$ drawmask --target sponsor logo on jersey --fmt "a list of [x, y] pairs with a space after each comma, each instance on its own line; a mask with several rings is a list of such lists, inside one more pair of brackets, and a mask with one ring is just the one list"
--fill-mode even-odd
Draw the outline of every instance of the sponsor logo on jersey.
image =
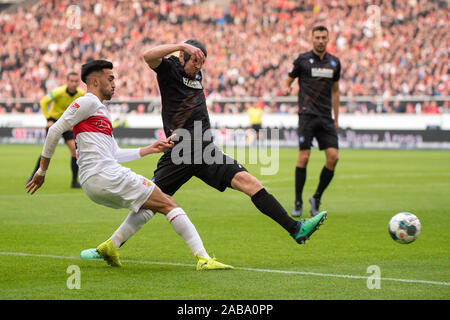
[[183, 81], [184, 85], [185, 85], [191, 88], [196, 89], [203, 89], [201, 82], [197, 80], [190, 79], [183, 77]]
[[313, 77], [317, 77], [332, 78], [333, 76], [333, 71], [335, 70], [328, 68], [311, 68], [311, 76]]
[[95, 124], [98, 129], [102, 131], [110, 130], [111, 128], [111, 124], [106, 120], [101, 119], [97, 121], [96, 122]]

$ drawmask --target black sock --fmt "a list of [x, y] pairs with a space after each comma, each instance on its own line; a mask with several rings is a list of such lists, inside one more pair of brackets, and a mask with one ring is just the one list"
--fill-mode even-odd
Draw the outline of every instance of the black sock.
[[284, 229], [290, 233], [295, 233], [297, 225], [297, 221], [289, 217], [287, 213], [278, 201], [270, 194], [263, 188], [250, 198], [255, 206], [263, 213], [271, 218], [283, 227]]
[[78, 170], [79, 170], [78, 166], [76, 162], [76, 157], [72, 157], [71, 160], [72, 177], [72, 181], [75, 182], [77, 181], [78, 174]]
[[319, 184], [315, 193], [313, 197], [320, 201], [322, 194], [327, 187], [331, 181], [334, 175], [334, 171], [328, 169], [324, 166], [321, 173], [320, 178]]
[[295, 176], [295, 197], [296, 201], [295, 204], [297, 205], [301, 205], [302, 203], [302, 194], [306, 179], [306, 168], [304, 168], [296, 167]]

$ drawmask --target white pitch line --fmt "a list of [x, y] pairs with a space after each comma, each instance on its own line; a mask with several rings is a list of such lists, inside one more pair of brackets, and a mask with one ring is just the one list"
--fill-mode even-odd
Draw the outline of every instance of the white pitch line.
[[[351, 279], [362, 279], [366, 280], [370, 277], [366, 276], [346, 275], [322, 273], [311, 272], [295, 271], [284, 270], [264, 269], [254, 268], [238, 267], [233, 268], [239, 270], [272, 273], [287, 274], [302, 275], [324, 277], [344, 278]], [[54, 255], [38, 254], [33, 254], [13, 252], [0, 252], [0, 255], [4, 255], [28, 257], [51, 258], [58, 259], [79, 260], [83, 260], [78, 257], [58, 256]], [[389, 278], [380, 278], [380, 281], [390, 281], [412, 283], [429, 284], [433, 285], [450, 286], [450, 282], [446, 282], [434, 281], [411, 279]], [[182, 266], [185, 267], [195, 267], [195, 265], [189, 264], [178, 263], [162, 262], [142, 261], [136, 260], [122, 260], [122, 262], [139, 264], [156, 265]]]

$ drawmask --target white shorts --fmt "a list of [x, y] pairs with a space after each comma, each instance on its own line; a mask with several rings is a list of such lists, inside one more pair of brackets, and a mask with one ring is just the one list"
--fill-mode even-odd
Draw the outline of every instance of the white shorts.
[[113, 208], [127, 208], [132, 211], [137, 212], [150, 196], [155, 188], [155, 184], [150, 180], [140, 175], [135, 173], [128, 168], [120, 166], [113, 168], [106, 168], [92, 176], [82, 183], [82, 188], [91, 200], [99, 204]]

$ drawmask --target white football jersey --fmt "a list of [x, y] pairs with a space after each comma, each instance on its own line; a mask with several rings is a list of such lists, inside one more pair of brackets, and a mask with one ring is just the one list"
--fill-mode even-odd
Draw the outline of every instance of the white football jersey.
[[112, 119], [105, 105], [99, 100], [97, 96], [91, 93], [87, 94], [73, 101], [60, 118], [49, 130], [42, 154], [43, 157], [51, 158], [57, 143], [62, 133], [73, 128], [74, 137], [77, 145], [77, 163], [79, 167], [79, 176], [81, 184], [91, 176], [102, 171], [106, 171], [118, 173], [124, 168], [117, 162], [124, 162], [134, 160], [140, 158], [139, 149], [120, 149], [113, 136]]

